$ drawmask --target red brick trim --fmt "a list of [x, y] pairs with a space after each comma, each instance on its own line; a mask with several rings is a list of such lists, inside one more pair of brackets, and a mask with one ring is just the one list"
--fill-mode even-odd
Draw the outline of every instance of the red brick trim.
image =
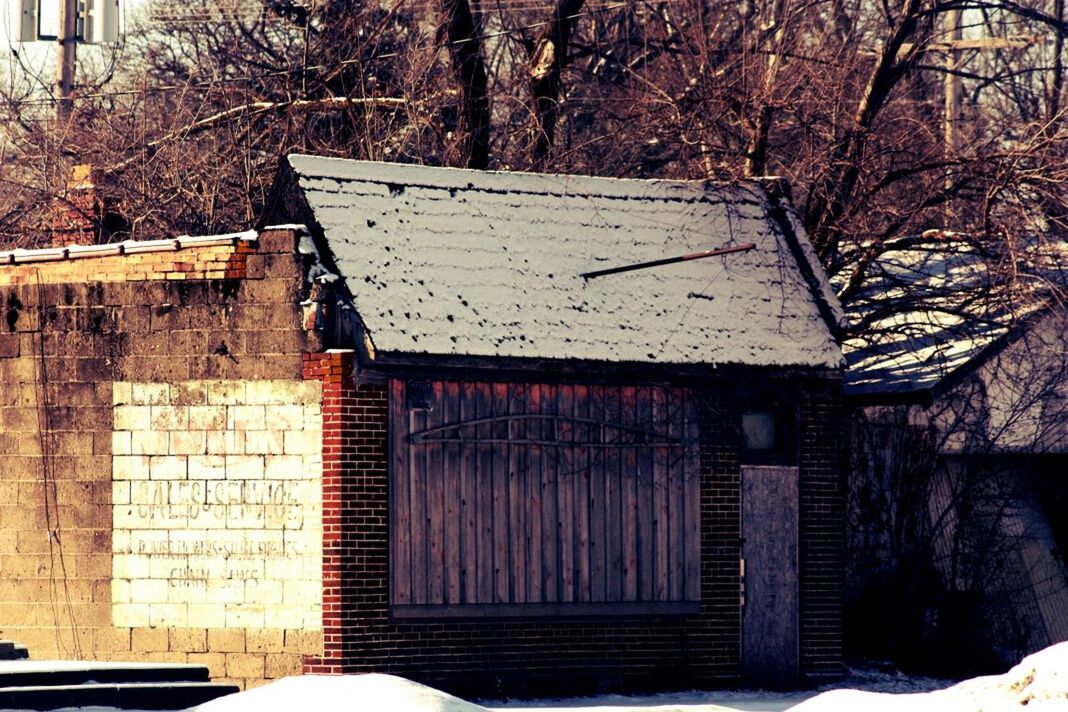
[[322, 442], [322, 516], [323, 538], [322, 603], [323, 655], [305, 657], [304, 670], [305, 674], [341, 674], [343, 661], [342, 620], [342, 513], [341, 509], [343, 420], [346, 402], [352, 398], [352, 353], [331, 352], [322, 354], [304, 354], [303, 379], [308, 380], [320, 380], [323, 384], [322, 411], [323, 419]]

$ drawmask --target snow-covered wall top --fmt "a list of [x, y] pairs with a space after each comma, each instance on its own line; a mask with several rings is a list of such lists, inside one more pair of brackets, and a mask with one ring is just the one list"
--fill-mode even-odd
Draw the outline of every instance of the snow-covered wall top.
[[[301, 192], [351, 293], [377, 353], [536, 358], [569, 358], [595, 361], [812, 366], [838, 368], [842, 355], [816, 299], [826, 293], [818, 265], [808, 280], [796, 260], [805, 254], [781, 221], [773, 220], [768, 196], [759, 184], [730, 185], [699, 182], [630, 180], [535, 174], [482, 172], [300, 156], [289, 157]], [[581, 273], [753, 242], [753, 250], [590, 279]]]

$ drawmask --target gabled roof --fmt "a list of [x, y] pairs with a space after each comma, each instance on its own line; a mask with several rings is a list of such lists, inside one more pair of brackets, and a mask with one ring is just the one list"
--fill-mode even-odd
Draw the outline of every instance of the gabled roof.
[[1061, 247], [1054, 245], [1019, 245], [1015, 264], [998, 266], [1005, 256], [985, 253], [966, 236], [933, 231], [928, 235], [900, 239], [900, 246], [885, 250], [871, 265], [863, 284], [845, 308], [852, 336], [842, 343], [846, 358], [845, 393], [855, 396], [904, 396], [926, 392], [980, 361], [1010, 335], [1013, 329], [1048, 304], [1050, 296], [1068, 285], [1068, 262]]
[[[628, 180], [558, 175], [469, 171], [294, 155], [288, 158], [302, 205], [289, 211], [289, 217], [309, 222], [325, 241], [326, 250], [349, 290], [376, 354], [574, 359], [611, 362], [839, 367], [842, 355], [831, 331], [837, 304], [804, 236], [797, 234], [789, 214], [757, 182], [734, 185], [702, 182]], [[753, 250], [590, 279], [582, 273], [751, 242]]]

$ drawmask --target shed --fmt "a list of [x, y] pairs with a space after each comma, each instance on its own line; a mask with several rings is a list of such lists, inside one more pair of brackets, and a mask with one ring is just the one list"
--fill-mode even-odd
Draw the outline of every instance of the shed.
[[278, 177], [273, 225], [240, 234], [0, 252], [0, 636], [25, 642], [35, 657], [135, 658], [207, 664], [213, 676], [249, 685], [299, 672], [392, 672], [459, 693], [483, 695], [758, 684], [788, 687], [841, 674], [843, 551], [841, 382], [836, 303], [779, 185], [635, 180], [479, 172], [293, 156]]
[[[281, 172], [279, 218], [308, 226], [308, 261], [317, 277], [315, 318], [328, 345], [353, 352], [335, 356], [343, 372], [336, 395], [342, 416], [333, 435], [341, 445], [335, 478], [340, 538], [325, 555], [338, 566], [331, 576], [338, 642], [324, 656], [323, 669], [384, 670], [453, 685], [521, 687], [565, 679], [570, 687], [703, 684], [738, 678], [784, 687], [840, 672], [842, 509], [839, 465], [837, 303], [778, 184], [623, 180], [591, 177], [486, 172], [291, 156]], [[671, 260], [716, 249], [728, 252], [703, 259]]]

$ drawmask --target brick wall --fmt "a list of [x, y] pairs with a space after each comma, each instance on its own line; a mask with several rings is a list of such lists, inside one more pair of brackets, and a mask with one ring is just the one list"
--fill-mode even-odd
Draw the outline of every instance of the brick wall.
[[845, 456], [844, 417], [839, 388], [819, 385], [805, 392], [800, 409], [799, 436], [803, 445], [800, 454], [800, 579], [801, 650], [802, 662], [809, 680], [820, 682], [840, 677], [843, 671], [842, 650], [842, 611], [844, 587], [845, 525], [844, 462]]
[[[319, 385], [303, 381], [302, 352], [315, 348], [303, 328], [300, 308], [302, 276], [292, 231], [264, 232], [257, 243], [242, 240], [135, 254], [96, 256], [70, 251], [75, 258], [0, 266], [0, 586], [0, 637], [26, 642], [35, 658], [131, 659], [205, 663], [215, 677], [248, 684], [301, 671], [302, 656], [321, 652], [322, 636], [318, 624], [318, 551]], [[233, 549], [238, 539], [256, 544], [255, 556], [238, 546], [235, 567], [204, 547], [216, 542]], [[213, 483], [221, 481], [239, 488], [216, 492]], [[214, 591], [204, 579], [218, 576]], [[203, 523], [224, 525], [211, 532]]]
[[[736, 409], [712, 387], [706, 397], [701, 459], [702, 601], [700, 614], [680, 617], [586, 617], [555, 619], [391, 620], [389, 616], [388, 435], [388, 390], [385, 385], [354, 384], [349, 354], [320, 354], [306, 358], [305, 377], [324, 379], [324, 655], [307, 659], [306, 672], [385, 672], [402, 675], [457, 693], [470, 695], [575, 693], [611, 689], [632, 689], [722, 685], [738, 680], [740, 628], [739, 586], [740, 510]], [[832, 385], [822, 396], [812, 396], [804, 411], [803, 486], [814, 485], [816, 492], [802, 498], [802, 560], [803, 674], [815, 677], [840, 673], [840, 600], [836, 598], [842, 565], [840, 543], [841, 520], [824, 521], [840, 509], [835, 425], [824, 420], [836, 391]]]

